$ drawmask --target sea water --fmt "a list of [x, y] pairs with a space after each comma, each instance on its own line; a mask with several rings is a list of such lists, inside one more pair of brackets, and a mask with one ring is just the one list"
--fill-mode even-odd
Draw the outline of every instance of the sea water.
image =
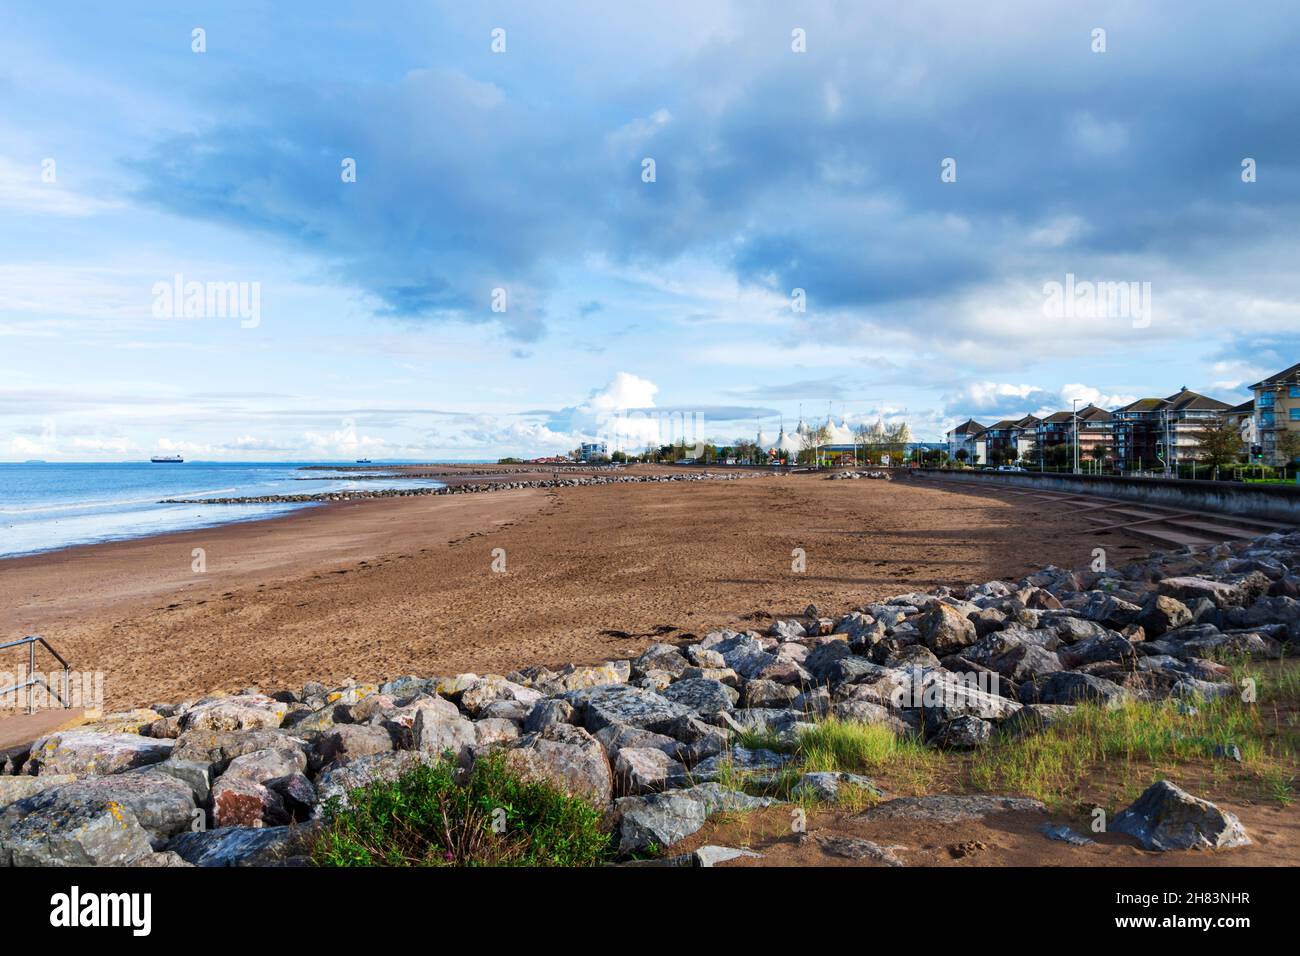
[[130, 538], [268, 517], [314, 506], [310, 503], [279, 503], [232, 505], [160, 504], [161, 499], [309, 494], [442, 485], [438, 480], [394, 477], [359, 479], [357, 474], [382, 474], [382, 463], [373, 463], [373, 470], [351, 473], [317, 469], [303, 470], [306, 465], [329, 465], [318, 462], [253, 463], [186, 462], [180, 464], [140, 462], [98, 463], [0, 463], [0, 558], [35, 553], [76, 545]]

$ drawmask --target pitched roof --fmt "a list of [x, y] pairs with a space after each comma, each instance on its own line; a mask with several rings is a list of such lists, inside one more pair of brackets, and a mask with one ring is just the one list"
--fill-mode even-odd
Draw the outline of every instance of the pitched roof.
[[1113, 417], [1112, 413], [1090, 403], [1090, 404], [1078, 410], [1078, 415], [1080, 419], [1091, 423], [1102, 423], [1111, 421]]
[[1300, 380], [1300, 363], [1273, 375], [1249, 387], [1253, 389], [1258, 389], [1262, 387], [1279, 385], [1293, 381]]
[[1041, 420], [1046, 423], [1056, 424], [1072, 420], [1074, 414], [1069, 411], [1060, 411], [1052, 414]]
[[1164, 399], [1152, 398], [1142, 398], [1116, 410], [1118, 412], [1155, 411], [1168, 402]]
[[974, 434], [984, 431], [985, 427], [973, 419], [969, 419], [951, 430], [953, 434]]
[[1253, 414], [1255, 404], [1253, 399], [1233, 407], [1230, 411], [1235, 414]]
[[1170, 403], [1171, 410], [1180, 411], [1185, 409], [1198, 410], [1227, 411], [1232, 407], [1227, 403], [1184, 388], [1165, 400]]

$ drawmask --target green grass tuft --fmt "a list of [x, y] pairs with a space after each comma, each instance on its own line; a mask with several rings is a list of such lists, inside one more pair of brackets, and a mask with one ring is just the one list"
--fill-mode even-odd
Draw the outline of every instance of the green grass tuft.
[[481, 757], [464, 783], [458, 783], [455, 761], [448, 758], [412, 770], [391, 782], [378, 782], [351, 792], [346, 807], [336, 798], [326, 804], [322, 828], [312, 844], [312, 861], [320, 866], [591, 866], [614, 858], [612, 836], [602, 828], [603, 812], [580, 799], [568, 796], [545, 783], [525, 781], [507, 768], [502, 753]]

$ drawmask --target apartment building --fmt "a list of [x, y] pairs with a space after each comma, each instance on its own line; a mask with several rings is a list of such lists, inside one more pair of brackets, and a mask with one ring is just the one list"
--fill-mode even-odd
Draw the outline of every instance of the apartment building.
[[1157, 470], [1165, 468], [1166, 458], [1170, 467], [1196, 460], [1200, 443], [1198, 433], [1231, 411], [1233, 406], [1183, 387], [1180, 391], [1166, 398], [1144, 398], [1116, 410], [1113, 414], [1113, 424], [1115, 457], [1123, 470]]
[[1028, 457], [1035, 443], [1040, 420], [1036, 416], [1027, 415], [1018, 419], [1004, 419], [989, 426], [976, 436], [975, 441], [983, 462], [996, 464]]
[[1255, 421], [1264, 461], [1273, 464], [1285, 464], [1285, 455], [1278, 449], [1282, 435], [1300, 433], [1300, 363], [1250, 386], [1254, 393]]
[[982, 449], [978, 447], [977, 437], [985, 431], [985, 427], [973, 419], [969, 419], [946, 433], [947, 452], [950, 460], [958, 460], [957, 452], [965, 450], [967, 462], [974, 462], [978, 453], [980, 462], [987, 462]]

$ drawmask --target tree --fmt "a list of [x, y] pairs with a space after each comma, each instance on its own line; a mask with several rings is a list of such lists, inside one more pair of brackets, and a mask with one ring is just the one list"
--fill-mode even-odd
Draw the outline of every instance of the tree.
[[1300, 431], [1286, 430], [1278, 433], [1275, 442], [1275, 451], [1285, 467], [1300, 457]]
[[819, 457], [818, 453], [821, 446], [829, 442], [831, 436], [829, 427], [824, 424], [818, 427], [808, 426], [801, 436], [801, 448], [800, 459], [810, 462], [817, 463]]
[[1237, 462], [1242, 458], [1245, 448], [1239, 429], [1234, 425], [1223, 419], [1218, 419], [1197, 431], [1193, 436], [1196, 442], [1196, 458], [1200, 461], [1217, 468]]
[[958, 448], [953, 457], [959, 462], [963, 464], [970, 458], [970, 454], [966, 448]]

